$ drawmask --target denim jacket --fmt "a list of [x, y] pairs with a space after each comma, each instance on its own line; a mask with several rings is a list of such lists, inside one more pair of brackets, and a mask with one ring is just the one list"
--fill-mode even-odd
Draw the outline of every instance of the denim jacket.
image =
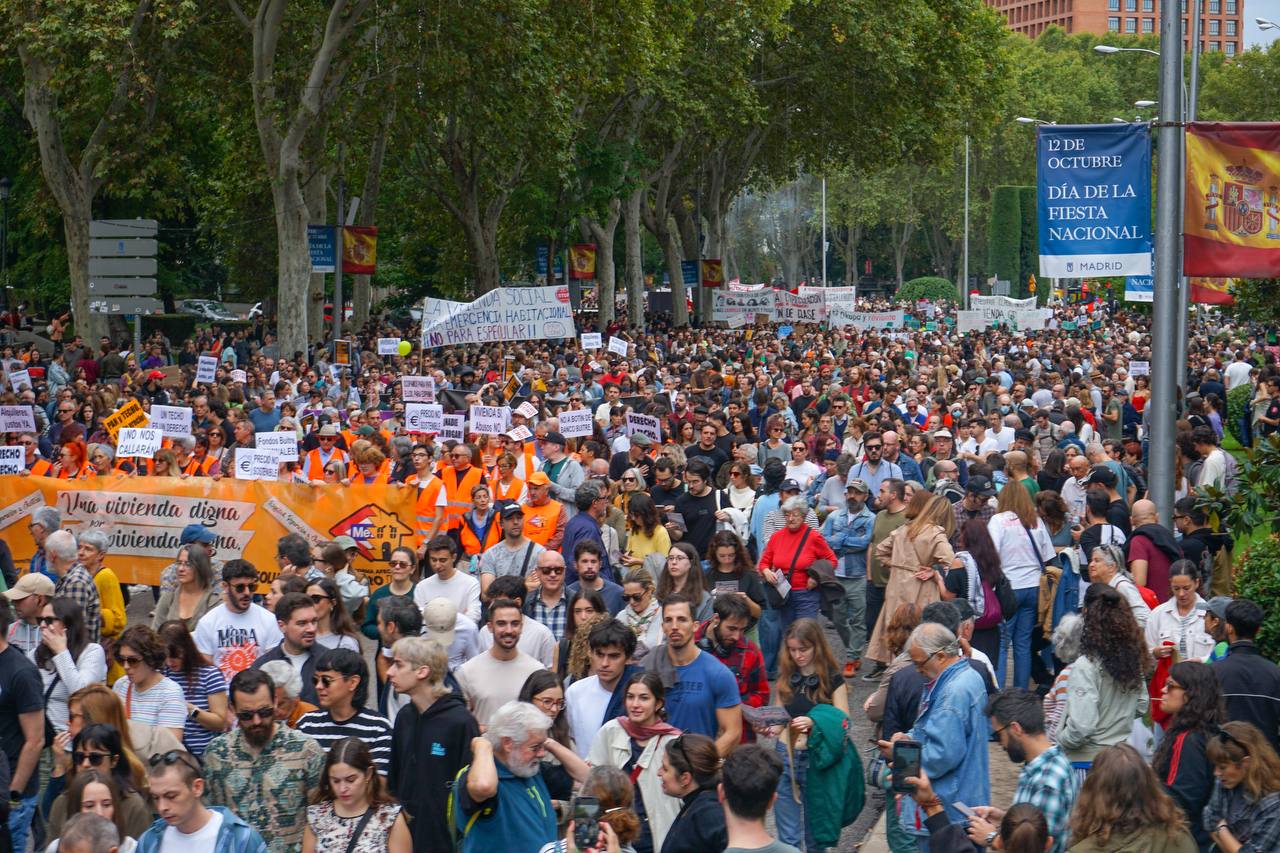
[[[987, 744], [991, 729], [984, 712], [988, 696], [982, 678], [973, 669], [967, 659], [961, 658], [944, 670], [934, 683], [926, 686], [921, 698], [920, 710], [909, 736], [922, 745], [921, 764], [952, 822], [962, 822], [966, 818], [953, 806], [957, 800], [971, 806], [990, 804], [990, 791]], [[910, 835], [926, 836], [925, 816], [914, 801], [904, 797], [900, 820], [903, 829]]]
[[833, 513], [827, 518], [821, 531], [823, 536], [836, 554], [842, 558], [836, 573], [838, 577], [864, 579], [867, 573], [867, 551], [871, 541], [875, 515], [864, 506], [860, 512], [851, 515], [847, 508]]
[[[219, 812], [222, 816], [222, 823], [217, 835], [214, 848], [209, 853], [267, 853], [267, 846], [256, 830], [251, 827], [238, 816], [222, 806], [211, 806], [209, 810]], [[163, 837], [167, 824], [163, 819], [159, 819], [140, 837], [136, 853], [159, 853], [162, 847]]]

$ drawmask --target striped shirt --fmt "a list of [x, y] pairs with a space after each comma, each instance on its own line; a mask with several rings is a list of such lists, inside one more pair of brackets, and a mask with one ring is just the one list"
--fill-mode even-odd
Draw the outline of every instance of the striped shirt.
[[380, 773], [385, 776], [388, 771], [392, 745], [392, 725], [386, 718], [362, 708], [353, 717], [341, 722], [334, 720], [329, 711], [321, 709], [303, 715], [295, 726], [296, 730], [312, 737], [327, 753], [337, 741], [347, 737], [356, 737], [365, 742]]
[[[179, 671], [174, 671], [166, 667], [163, 673], [181, 687], [187, 701], [203, 711], [209, 711], [208, 696], [220, 693], [227, 694], [227, 683], [221, 671], [215, 666], [207, 665], [199, 668], [191, 679]], [[198, 756], [203, 754], [209, 742], [221, 732], [211, 731], [188, 717], [184, 725], [183, 743], [188, 751]]]

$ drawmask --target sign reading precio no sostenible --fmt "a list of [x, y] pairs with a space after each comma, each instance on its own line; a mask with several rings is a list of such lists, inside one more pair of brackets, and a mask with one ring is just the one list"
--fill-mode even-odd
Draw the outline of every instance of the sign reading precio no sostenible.
[[1152, 274], [1151, 205], [1151, 139], [1146, 125], [1113, 125], [1039, 126], [1037, 139], [1039, 252], [1041, 276], [1053, 277], [1128, 276]]

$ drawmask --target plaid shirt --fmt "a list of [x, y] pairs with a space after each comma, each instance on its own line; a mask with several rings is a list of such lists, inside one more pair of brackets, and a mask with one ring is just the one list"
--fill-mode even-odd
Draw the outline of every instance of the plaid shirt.
[[1071, 765], [1056, 744], [1026, 763], [1021, 771], [1013, 803], [1025, 803], [1036, 806], [1045, 816], [1054, 843], [1048, 853], [1063, 853], [1067, 847], [1069, 818], [1078, 793], [1079, 781]]
[[549, 606], [545, 605], [539, 590], [531, 591], [530, 600], [525, 604], [524, 613], [547, 627], [552, 633], [557, 643], [564, 637], [567, 622], [568, 608], [568, 598], [563, 589], [560, 598], [555, 605]]
[[99, 593], [89, 572], [79, 563], [75, 563], [62, 578], [57, 581], [55, 588], [55, 597], [69, 597], [81, 606], [89, 633], [89, 641], [93, 643], [101, 643], [101, 609]]
[[[737, 682], [742, 704], [752, 707], [762, 707], [768, 703], [770, 696], [770, 689], [762, 653], [760, 647], [743, 637], [727, 656], [721, 656], [718, 649], [707, 642], [705, 649], [732, 672]], [[741, 742], [754, 742], [755, 734], [749, 725], [743, 725]], [[702, 641], [711, 622], [708, 621], [699, 626], [695, 634], [696, 641]]]
[[1233, 836], [1249, 851], [1280, 850], [1280, 793], [1272, 793], [1259, 800], [1252, 800], [1242, 786], [1227, 790], [1219, 783], [1215, 783], [1213, 791], [1203, 813], [1203, 827], [1210, 832], [1214, 831], [1221, 822], [1226, 821]]
[[963, 500], [953, 504], [953, 511], [956, 525], [957, 539], [952, 541], [958, 541], [959, 533], [970, 519], [976, 519], [986, 524], [996, 513], [996, 508], [986, 501], [978, 512], [972, 514], [963, 504]]

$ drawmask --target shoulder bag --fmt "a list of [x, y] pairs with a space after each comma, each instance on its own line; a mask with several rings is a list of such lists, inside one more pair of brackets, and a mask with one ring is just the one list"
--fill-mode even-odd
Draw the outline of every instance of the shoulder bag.
[[[790, 579], [795, 570], [797, 562], [813, 529], [806, 525], [805, 529], [794, 555], [789, 568], [777, 584], [766, 583], [766, 595], [771, 606], [775, 608], [780, 608], [788, 596], [791, 589]], [[775, 566], [774, 571], [779, 571]]]

